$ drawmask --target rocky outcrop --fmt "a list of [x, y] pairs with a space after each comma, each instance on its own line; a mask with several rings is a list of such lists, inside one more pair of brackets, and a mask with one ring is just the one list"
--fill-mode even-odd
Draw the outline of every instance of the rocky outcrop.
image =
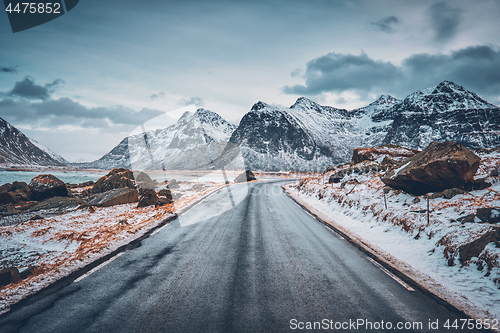
[[161, 198], [164, 202], [165, 203], [172, 203], [173, 201], [173, 196], [170, 190], [171, 189], [163, 189], [158, 192], [158, 196], [160, 196], [160, 200]]
[[0, 205], [11, 204], [18, 204], [25, 201], [29, 201], [31, 196], [31, 191], [28, 185], [24, 182], [19, 182], [15, 181], [11, 184], [9, 183], [3, 184], [5, 185], [0, 186]]
[[43, 210], [50, 210], [54, 213], [64, 213], [75, 209], [84, 202], [81, 198], [58, 197], [54, 197], [42, 201], [42, 202], [38, 203], [29, 210], [31, 212]]
[[478, 208], [476, 212], [476, 216], [483, 222], [492, 223], [496, 223], [500, 222], [500, 207], [490, 207], [488, 208]]
[[0, 271], [0, 286], [5, 286], [10, 284], [11, 283], [18, 283], [21, 279], [20, 273], [16, 267], [12, 267], [1, 270]]
[[143, 189], [141, 192], [141, 196], [138, 203], [137, 207], [144, 207], [154, 205], [158, 202], [158, 197], [156, 193], [153, 189]]
[[152, 189], [156, 188], [157, 184], [157, 182], [151, 179], [149, 175], [143, 172], [134, 172], [134, 177], [138, 188], [147, 189]]
[[256, 180], [255, 176], [251, 170], [246, 170], [246, 171], [235, 178], [234, 182], [237, 183], [247, 182], [251, 181]]
[[101, 193], [115, 189], [124, 187], [135, 188], [134, 177], [133, 172], [127, 169], [119, 168], [115, 168], [106, 175], [100, 178], [94, 185], [91, 192], [94, 193]]
[[31, 200], [41, 201], [45, 199], [50, 198], [57, 196], [66, 197], [68, 196], [68, 190], [65, 183], [60, 180], [56, 177], [52, 175], [48, 174], [43, 174], [33, 178], [30, 183], [29, 187], [31, 191]]
[[105, 193], [99, 193], [92, 196], [85, 202], [85, 206], [91, 206], [106, 207], [123, 204], [130, 203], [139, 202], [139, 197], [136, 189], [125, 187], [123, 188], [119, 188], [104, 192]]
[[174, 179], [173, 179], [167, 183], [169, 184], [167, 185], [169, 189], [176, 189], [180, 187], [178, 182]]
[[478, 257], [484, 249], [489, 242], [493, 242], [498, 246], [496, 247], [500, 246], [500, 229], [496, 229], [486, 233], [474, 241], [470, 243], [465, 244], [459, 247], [460, 258], [461, 264], [469, 260], [474, 257]]
[[416, 150], [407, 148], [396, 145], [385, 145], [380, 147], [374, 148], [358, 148], [354, 149], [352, 159], [352, 164], [356, 164], [362, 162], [366, 160], [371, 161], [377, 161], [380, 163], [387, 158], [393, 161], [401, 161], [411, 157], [420, 151]]
[[401, 166], [392, 169], [381, 179], [385, 184], [395, 189], [399, 189], [411, 194], [420, 195], [430, 192], [440, 192], [446, 189], [455, 188], [459, 188], [472, 181], [475, 174], [479, 166], [480, 158], [464, 146], [458, 143], [449, 141], [441, 143], [432, 142], [426, 149], [407, 160], [407, 162]]
[[340, 183], [343, 178], [347, 175], [356, 174], [362, 174], [373, 171], [379, 171], [384, 169], [384, 167], [374, 161], [366, 160], [360, 163], [339, 169], [331, 174], [329, 178], [329, 184], [336, 183]]

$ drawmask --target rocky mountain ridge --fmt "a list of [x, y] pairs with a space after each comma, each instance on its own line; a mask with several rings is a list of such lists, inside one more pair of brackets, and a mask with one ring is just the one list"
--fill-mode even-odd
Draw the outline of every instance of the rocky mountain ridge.
[[108, 153], [95, 162], [74, 164], [78, 166], [88, 168], [108, 169], [117, 168], [125, 168], [137, 170], [160, 169], [186, 169], [205, 168], [210, 162], [210, 153], [216, 154], [221, 151], [221, 143], [227, 143], [231, 134], [236, 127], [231, 124], [214, 112], [200, 108], [195, 113], [185, 112], [176, 123], [166, 128], [153, 130], [126, 137]]
[[42, 150], [39, 145], [37, 145], [16, 128], [0, 117], [0, 164], [7, 165], [25, 165], [48, 166], [63, 166], [65, 163], [56, 159], [58, 155], [52, 152], [46, 148]]
[[[128, 136], [109, 152], [97, 161], [71, 165], [88, 168], [109, 169], [117, 167], [137, 169], [184, 169], [234, 167], [233, 159], [240, 153], [244, 161], [237, 165], [248, 169], [273, 171], [288, 170], [321, 171], [329, 166], [350, 161], [354, 148], [363, 147], [378, 147], [385, 144], [395, 144], [414, 149], [423, 149], [432, 141], [455, 141], [469, 148], [490, 148], [500, 146], [500, 108], [487, 102], [472, 92], [449, 81], [444, 81], [436, 86], [418, 91], [401, 100], [389, 95], [383, 95], [367, 106], [352, 110], [339, 109], [329, 106], [323, 106], [302, 96], [289, 108], [273, 106], [261, 101], [254, 104], [248, 113], [244, 115], [238, 126], [230, 124], [216, 113], [205, 109], [198, 109], [194, 114], [187, 112], [174, 124], [166, 128]], [[46, 163], [56, 163], [54, 154]], [[64, 164], [64, 160], [59, 160], [56, 165]], [[21, 153], [22, 149], [12, 147]]]

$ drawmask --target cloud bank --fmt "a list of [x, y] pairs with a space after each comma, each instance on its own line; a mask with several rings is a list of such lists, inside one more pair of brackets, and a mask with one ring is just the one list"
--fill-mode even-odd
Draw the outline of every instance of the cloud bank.
[[[353, 91], [361, 95], [387, 93], [398, 95], [402, 97], [414, 91], [435, 85], [444, 80], [448, 80], [456, 82], [494, 102], [499, 102], [500, 80], [500, 50], [497, 46], [485, 45], [478, 45], [456, 50], [448, 54], [413, 54], [402, 61], [400, 65], [373, 59], [363, 52], [359, 55], [332, 53], [313, 59], [306, 64], [306, 69], [302, 76], [305, 80], [305, 84], [283, 87], [283, 93], [290, 94], [314, 96], [329, 92], [340, 93], [344, 91]], [[293, 76], [297, 71], [292, 72]]]

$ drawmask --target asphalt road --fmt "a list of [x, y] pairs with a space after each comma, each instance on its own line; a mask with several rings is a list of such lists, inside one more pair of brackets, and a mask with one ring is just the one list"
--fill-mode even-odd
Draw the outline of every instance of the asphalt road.
[[[379, 332], [395, 331], [408, 332], [459, 332], [463, 330], [443, 328], [447, 319], [451, 325], [460, 316], [439, 304], [425, 293], [408, 290], [369, 260], [365, 254], [324, 226], [282, 193], [278, 183], [258, 182], [231, 186], [212, 195], [141, 243], [138, 247], [128, 250], [91, 274], [63, 286], [34, 297], [29, 303], [0, 316], [0, 332], [261, 332], [314, 331], [299, 328], [308, 328], [307, 322], [321, 322], [323, 330], [316, 326], [316, 331]], [[435, 324], [438, 319], [438, 330], [428, 329], [429, 321]], [[404, 329], [420, 323], [423, 328]], [[360, 326], [352, 326], [362, 320], [366, 321]]]

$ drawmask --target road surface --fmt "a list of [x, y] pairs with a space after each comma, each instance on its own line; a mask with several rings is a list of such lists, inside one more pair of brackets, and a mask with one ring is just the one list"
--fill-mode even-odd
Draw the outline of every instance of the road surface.
[[[442, 328], [447, 319], [451, 325], [456, 318], [461, 327], [460, 316], [418, 290], [410, 291], [367, 258], [366, 254], [328, 229], [287, 197], [276, 182], [255, 182], [230, 186], [215, 193], [145, 240], [138, 247], [127, 250], [92, 273], [36, 296], [29, 303], [14, 309], [0, 317], [0, 332], [238, 332], [287, 332], [304, 331], [385, 332], [390, 331], [413, 332], [461, 332], [461, 330]], [[438, 330], [429, 330], [429, 324], [438, 325]]]

